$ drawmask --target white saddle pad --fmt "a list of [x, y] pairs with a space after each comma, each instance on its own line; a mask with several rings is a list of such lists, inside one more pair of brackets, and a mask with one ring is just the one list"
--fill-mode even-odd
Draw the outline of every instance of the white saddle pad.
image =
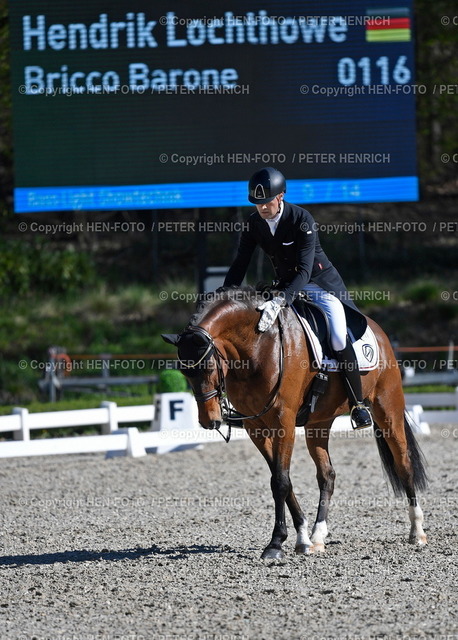
[[[375, 335], [368, 325], [362, 337], [355, 342], [349, 329], [349, 334], [353, 344], [360, 371], [370, 371], [376, 369], [379, 364], [379, 347]], [[316, 335], [311, 328], [308, 322], [301, 317], [293, 307], [294, 310], [304, 329], [305, 333], [311, 344], [314, 357], [314, 364], [319, 368], [325, 365], [329, 371], [334, 371], [338, 370], [338, 363], [335, 359], [323, 358], [323, 352], [322, 347]]]

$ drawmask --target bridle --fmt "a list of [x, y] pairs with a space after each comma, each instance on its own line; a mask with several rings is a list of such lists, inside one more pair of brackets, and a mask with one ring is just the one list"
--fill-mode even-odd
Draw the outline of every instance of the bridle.
[[228, 423], [228, 431], [226, 436], [221, 432], [219, 428], [217, 430], [226, 442], [229, 442], [231, 435], [231, 422], [241, 422], [248, 419], [255, 419], [264, 415], [273, 407], [282, 381], [284, 366], [283, 339], [283, 331], [279, 316], [277, 317], [280, 341], [279, 360], [279, 375], [275, 386], [271, 393], [271, 397], [265, 406], [259, 413], [249, 416], [242, 415], [235, 411], [227, 397], [225, 379], [223, 368], [224, 357], [220, 350], [215, 343], [213, 337], [204, 328], [197, 325], [189, 326], [184, 333], [193, 333], [204, 337], [208, 344], [204, 353], [197, 362], [190, 364], [177, 358], [182, 369], [194, 369], [198, 366], [210, 355], [214, 357], [216, 362], [218, 377], [218, 382], [215, 388], [200, 394], [193, 393], [197, 403], [204, 403], [217, 396], [219, 403], [221, 412], [222, 420]]

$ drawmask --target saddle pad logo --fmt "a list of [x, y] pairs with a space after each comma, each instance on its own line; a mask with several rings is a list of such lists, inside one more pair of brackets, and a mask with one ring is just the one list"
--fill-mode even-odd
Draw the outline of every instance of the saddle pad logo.
[[369, 344], [365, 343], [362, 347], [362, 352], [364, 356], [368, 362], [372, 362], [372, 361], [374, 357], [374, 351], [373, 347]]

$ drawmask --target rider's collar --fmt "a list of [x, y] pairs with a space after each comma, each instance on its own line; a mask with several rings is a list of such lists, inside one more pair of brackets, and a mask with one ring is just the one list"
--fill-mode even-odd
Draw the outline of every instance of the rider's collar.
[[284, 201], [282, 200], [280, 204], [279, 212], [277, 214], [274, 218], [266, 220], [271, 230], [272, 234], [274, 234], [276, 229], [277, 229], [279, 222], [283, 213], [284, 207]]

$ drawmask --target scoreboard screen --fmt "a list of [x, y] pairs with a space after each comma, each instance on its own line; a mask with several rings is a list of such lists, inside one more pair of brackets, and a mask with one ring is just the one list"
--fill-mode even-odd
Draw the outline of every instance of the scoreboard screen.
[[255, 0], [207, 2], [124, 0], [77, 3], [66, 0], [14, 0], [9, 3], [11, 33], [16, 212], [83, 210], [122, 210], [231, 206], [247, 206], [247, 180], [256, 169], [268, 165], [282, 170], [288, 181], [288, 200], [295, 203], [407, 201], [418, 200], [416, 153], [414, 57], [412, 2], [382, 3], [378, 0], [275, 2]]

